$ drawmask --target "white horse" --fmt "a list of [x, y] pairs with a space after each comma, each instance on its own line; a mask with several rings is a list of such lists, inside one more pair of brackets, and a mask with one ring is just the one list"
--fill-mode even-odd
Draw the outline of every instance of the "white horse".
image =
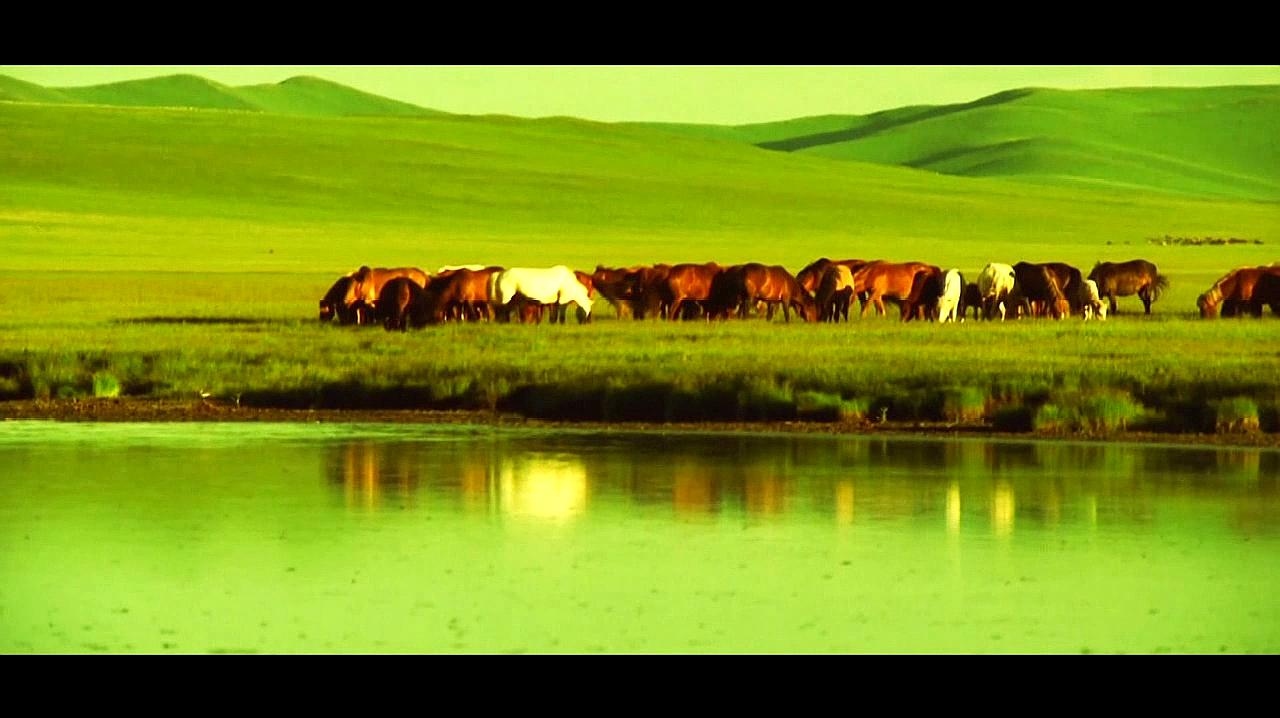
[[589, 319], [593, 302], [586, 288], [567, 266], [558, 265], [550, 268], [513, 268], [492, 274], [490, 278], [490, 302], [497, 307], [505, 307], [519, 294], [533, 301], [543, 304], [562, 305], [577, 304]]
[[959, 270], [954, 268], [946, 271], [944, 275], [943, 290], [938, 301], [938, 319], [939, 323], [963, 321], [963, 316], [957, 314], [964, 286], [964, 280]]
[[989, 263], [981, 272], [978, 279], [979, 291], [983, 299], [983, 317], [988, 320], [992, 320], [996, 308], [999, 309], [1001, 321], [1005, 320], [1006, 314], [1005, 300], [1016, 290], [1016, 275], [1011, 265], [996, 263]]
[[1102, 321], [1106, 320], [1109, 304], [1101, 300], [1098, 287], [1094, 280], [1086, 280], [1083, 284], [1081, 288], [1084, 319], [1087, 321], [1095, 315]]

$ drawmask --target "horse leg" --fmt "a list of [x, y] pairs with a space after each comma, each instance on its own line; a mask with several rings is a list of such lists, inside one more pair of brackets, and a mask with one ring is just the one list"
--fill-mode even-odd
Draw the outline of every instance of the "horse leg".
[[1117, 313], [1117, 305], [1116, 296], [1113, 294], [1108, 294], [1107, 296], [1110, 306], [1109, 313], [1113, 315]]
[[1144, 305], [1145, 315], [1151, 315], [1151, 302], [1152, 302], [1150, 290], [1149, 288], [1145, 288], [1138, 294]]

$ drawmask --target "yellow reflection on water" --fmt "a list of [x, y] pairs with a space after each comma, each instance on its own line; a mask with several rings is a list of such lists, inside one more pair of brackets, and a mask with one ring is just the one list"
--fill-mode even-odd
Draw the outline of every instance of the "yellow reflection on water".
[[747, 512], [753, 514], [782, 514], [785, 508], [785, 489], [783, 480], [774, 475], [747, 476], [745, 483], [745, 503]]
[[500, 505], [505, 512], [518, 515], [552, 519], [566, 519], [582, 513], [586, 509], [588, 477], [585, 467], [579, 459], [565, 456], [547, 456], [536, 454], [525, 454], [518, 457], [503, 460], [499, 475], [499, 487]]
[[693, 514], [710, 514], [715, 508], [715, 481], [708, 466], [703, 463], [683, 461], [674, 465], [673, 486], [672, 492], [674, 508], [678, 513]]
[[949, 534], [954, 535], [958, 535], [960, 527], [961, 517], [961, 508], [960, 489], [958, 480], [954, 480], [949, 484], [946, 500], [946, 509], [947, 529]]
[[1004, 480], [998, 480], [993, 487], [992, 508], [992, 524], [996, 537], [1006, 537], [1012, 534], [1014, 526], [1015, 512], [1015, 500], [1012, 484]]
[[371, 511], [377, 509], [382, 501], [397, 499], [407, 505], [414, 502], [414, 494], [418, 481], [418, 470], [416, 456], [406, 452], [403, 448], [365, 441], [356, 441], [341, 446], [339, 460], [334, 464], [337, 474], [331, 469], [331, 480], [342, 485], [344, 504], [349, 508]]
[[854, 484], [852, 480], [842, 480], [837, 483], [835, 490], [836, 520], [839, 525], [849, 525], [853, 523], [854, 515]]

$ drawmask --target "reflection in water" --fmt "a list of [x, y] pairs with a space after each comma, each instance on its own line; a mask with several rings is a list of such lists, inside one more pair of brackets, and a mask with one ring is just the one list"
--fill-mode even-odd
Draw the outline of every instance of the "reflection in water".
[[958, 481], [952, 481], [948, 488], [947, 495], [946, 512], [948, 533], [956, 536], [959, 532], [961, 517], [961, 508], [960, 485]]
[[1015, 514], [1015, 500], [1012, 485], [1006, 480], [997, 480], [993, 486], [992, 503], [992, 525], [996, 535], [1002, 537], [1009, 536], [1013, 530]]
[[952, 536], [967, 528], [1009, 538], [1021, 526], [1050, 529], [1066, 524], [1153, 525], [1161, 498], [1229, 495], [1238, 499], [1226, 521], [1244, 533], [1275, 532], [1280, 523], [1280, 452], [1261, 450], [1174, 450], [1116, 445], [906, 441], [872, 438], [839, 439], [731, 437], [709, 441], [697, 436], [634, 436], [603, 445], [591, 437], [528, 440], [507, 435], [453, 442], [351, 441], [334, 448], [328, 475], [349, 509], [362, 511], [415, 506], [424, 490], [432, 493], [431, 505], [457, 505], [467, 512], [561, 520], [585, 513], [594, 494], [639, 505], [667, 505], [677, 514], [712, 517], [728, 510], [771, 520], [800, 512], [819, 512], [840, 526], [867, 521], [905, 521], [932, 514]]
[[588, 489], [587, 473], [583, 463], [576, 457], [565, 455], [547, 455], [531, 452], [503, 460], [499, 480], [500, 505], [504, 512], [541, 518], [564, 519], [581, 513], [586, 509]]

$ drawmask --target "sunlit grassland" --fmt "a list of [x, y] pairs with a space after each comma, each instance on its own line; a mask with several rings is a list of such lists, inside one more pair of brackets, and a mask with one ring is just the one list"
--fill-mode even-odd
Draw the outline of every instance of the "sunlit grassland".
[[[1271, 319], [1204, 323], [1194, 318], [1194, 297], [1230, 268], [1279, 260], [1280, 208], [1275, 203], [1200, 199], [1138, 192], [1031, 186], [762, 150], [738, 144], [575, 120], [455, 117], [326, 119], [215, 111], [0, 105], [0, 397], [81, 397], [116, 385], [124, 396], [193, 398], [198, 391], [249, 405], [505, 408], [543, 416], [618, 419], [788, 419], [820, 406], [822, 417], [936, 419], [977, 412], [987, 421], [1029, 424], [1044, 404], [1092, 406], [1121, 392], [1167, 424], [1171, 415], [1191, 417], [1176, 428], [1200, 428], [1213, 402], [1247, 395], [1269, 427], [1280, 380], [1280, 324]], [[797, 270], [818, 256], [921, 260], [963, 270], [971, 281], [988, 261], [1067, 261], [1087, 271], [1096, 260], [1152, 259], [1173, 283], [1148, 320], [1135, 299], [1121, 300], [1123, 315], [1107, 323], [1057, 322], [905, 326], [880, 318], [835, 327], [750, 323], [666, 325], [613, 322], [600, 301], [601, 320], [586, 326], [443, 326], [407, 334], [317, 325], [317, 301], [335, 277], [362, 264], [435, 266], [462, 263], [590, 268], [667, 261], [769, 262]], [[1164, 235], [1257, 238], [1265, 244], [1190, 247], [1150, 245], [1145, 238]]]

